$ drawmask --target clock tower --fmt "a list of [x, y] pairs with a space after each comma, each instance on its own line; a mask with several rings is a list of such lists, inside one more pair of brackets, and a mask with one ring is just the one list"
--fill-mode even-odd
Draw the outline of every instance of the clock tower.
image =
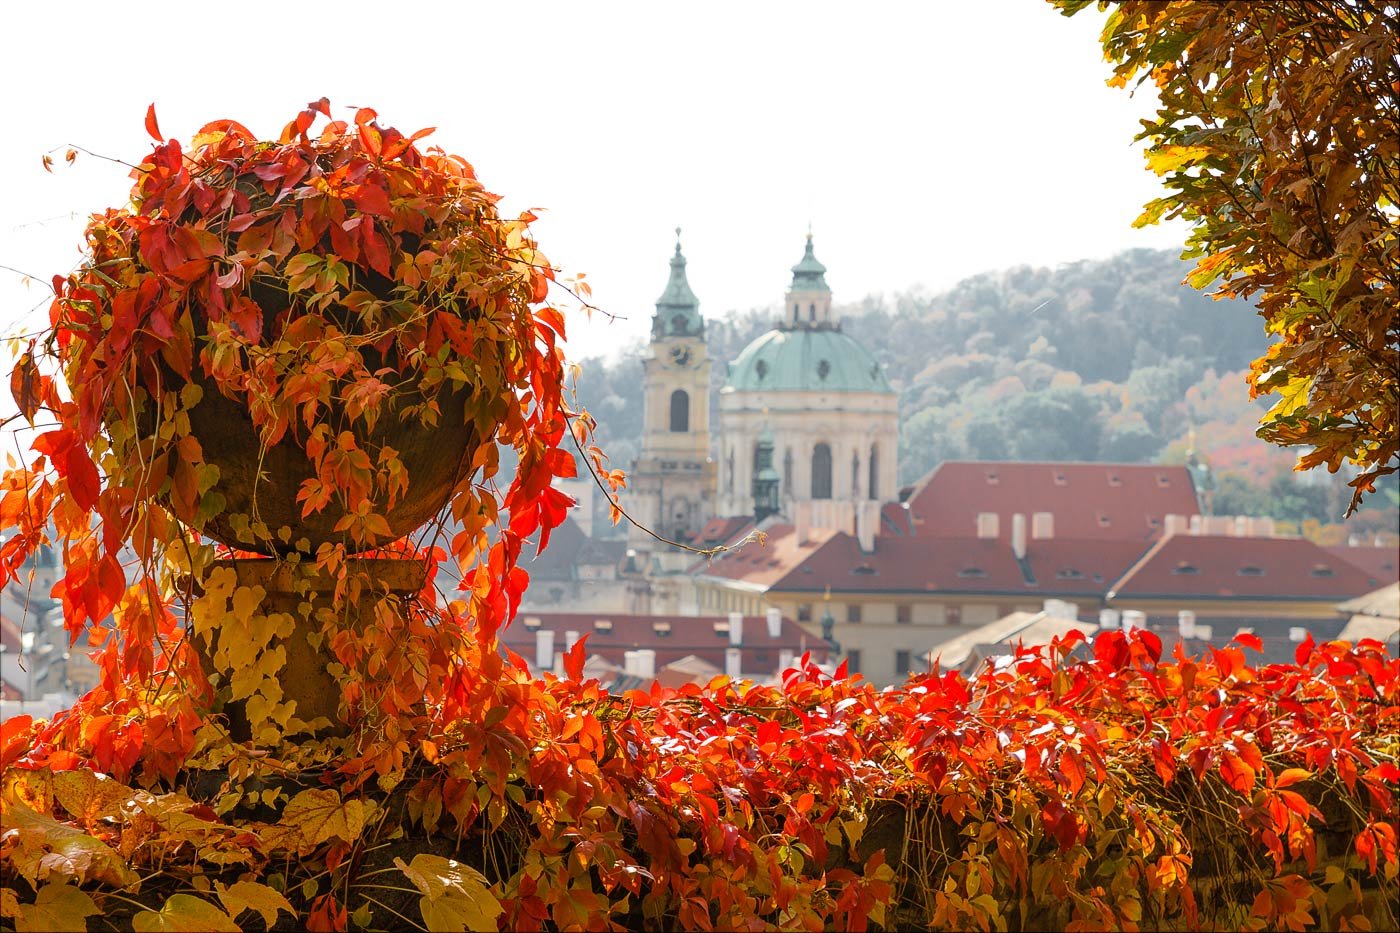
[[[710, 456], [710, 365], [697, 298], [689, 286], [677, 228], [677, 242], [666, 289], [656, 303], [650, 343], [644, 361], [644, 420], [641, 452], [630, 473], [622, 504], [637, 521], [665, 538], [688, 543], [713, 514], [717, 467]], [[690, 559], [684, 552], [661, 544], [636, 527], [630, 527], [628, 542], [640, 551], [649, 552], [664, 564]]]

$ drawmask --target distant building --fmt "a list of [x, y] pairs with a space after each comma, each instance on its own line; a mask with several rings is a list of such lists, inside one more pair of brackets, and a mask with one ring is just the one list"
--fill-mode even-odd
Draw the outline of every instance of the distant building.
[[[617, 681], [624, 689], [657, 679], [672, 683], [688, 681], [692, 676], [722, 674], [759, 681], [771, 681], [783, 670], [809, 651], [814, 662], [825, 665], [831, 661], [827, 643], [775, 611], [754, 615], [673, 616], [563, 612], [522, 613], [500, 636], [502, 645], [524, 657], [535, 670], [562, 670], [562, 654], [586, 634], [585, 651], [594, 672], [607, 672], [607, 682]], [[635, 682], [623, 682], [622, 675], [633, 678]]]

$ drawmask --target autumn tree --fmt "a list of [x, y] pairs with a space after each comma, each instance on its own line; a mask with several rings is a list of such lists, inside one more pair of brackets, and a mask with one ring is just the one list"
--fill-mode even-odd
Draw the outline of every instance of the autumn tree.
[[[1198, 261], [1187, 282], [1222, 298], [1253, 297], [1273, 341], [1248, 376], [1252, 396], [1278, 394], [1278, 401], [1261, 420], [1259, 436], [1279, 445], [1306, 447], [1294, 469], [1357, 467], [1349, 515], [1378, 478], [1400, 469], [1400, 314], [1400, 245], [1397, 241], [1400, 115], [1400, 7], [1382, 0], [1348, 0], [1220, 3], [1197, 0], [1101, 2], [1098, 7], [1109, 12], [1101, 37], [1115, 87], [1151, 81], [1160, 100], [1156, 116], [1143, 122], [1148, 166], [1163, 178], [1168, 194], [1149, 203], [1137, 226], [1179, 216], [1192, 225], [1185, 256]], [[1091, 0], [1050, 0], [1068, 16], [1082, 11]]]

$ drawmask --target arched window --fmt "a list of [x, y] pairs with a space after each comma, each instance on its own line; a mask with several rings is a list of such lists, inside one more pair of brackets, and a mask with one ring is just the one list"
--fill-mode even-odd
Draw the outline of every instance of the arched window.
[[826, 500], [832, 498], [832, 454], [830, 446], [825, 443], [818, 443], [813, 450], [812, 461], [811, 486], [811, 498], [815, 500]]
[[809, 307], [809, 321], [816, 321], [816, 308], [815, 303], [811, 303]]
[[868, 480], [868, 498], [878, 501], [879, 495], [878, 470], [878, 445], [872, 443], [868, 464], [869, 479]]
[[689, 431], [689, 403], [688, 394], [683, 390], [678, 389], [673, 392], [670, 399], [670, 431], [674, 433], [682, 433]]
[[860, 468], [858, 452], [853, 451], [851, 465], [851, 495], [852, 499], [858, 499], [860, 483], [859, 478]]
[[678, 313], [672, 317], [672, 328], [673, 334], [682, 336], [687, 334], [687, 326], [688, 322], [686, 316]]
[[795, 493], [793, 482], [793, 474], [794, 462], [792, 449], [790, 447], [785, 450], [783, 469], [783, 494], [791, 496]]
[[796, 323], [800, 320], [800, 307], [798, 303], [794, 303], [793, 309], [793, 322]]
[[735, 470], [734, 449], [731, 448], [728, 455], [727, 464], [727, 490], [733, 494], [735, 487]]

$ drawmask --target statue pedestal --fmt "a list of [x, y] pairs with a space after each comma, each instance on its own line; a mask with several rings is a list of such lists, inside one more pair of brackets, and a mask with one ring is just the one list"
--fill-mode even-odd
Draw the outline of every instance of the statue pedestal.
[[[218, 676], [220, 694], [237, 684], [238, 662], [220, 666], [218, 658], [238, 657], [242, 663], [270, 651], [284, 654], [277, 676], [281, 697], [240, 696], [225, 703], [231, 739], [248, 742], [263, 723], [251, 721], [279, 702], [295, 702], [294, 717], [307, 723], [324, 716], [332, 725], [316, 734], [344, 736], [351, 730], [341, 717], [341, 685], [329, 668], [338, 662], [322, 632], [321, 618], [327, 609], [335, 613], [344, 627], [354, 630], [362, 619], [370, 618], [385, 596], [404, 601], [423, 590], [427, 571], [423, 561], [407, 559], [347, 559], [347, 588], [339, 601], [335, 600], [336, 579], [309, 563], [292, 563], [271, 558], [220, 560], [211, 564], [196, 596], [211, 596], [217, 578], [226, 590], [229, 577], [219, 571], [233, 571], [234, 587], [230, 593], [232, 612], [215, 624], [203, 618], [196, 619], [193, 643], [206, 677]], [[253, 610], [255, 623], [240, 630], [239, 605], [248, 590], [263, 591]], [[245, 636], [257, 644], [238, 641]]]

